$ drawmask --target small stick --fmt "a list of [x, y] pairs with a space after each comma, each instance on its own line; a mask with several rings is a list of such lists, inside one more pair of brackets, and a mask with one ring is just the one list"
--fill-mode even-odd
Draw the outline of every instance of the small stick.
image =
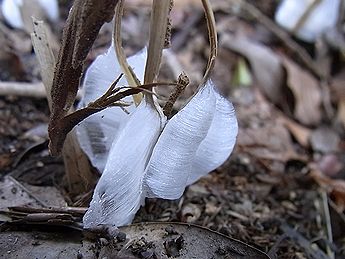
[[165, 45], [166, 34], [168, 23], [168, 19], [170, 7], [170, 0], [153, 0], [152, 11], [150, 25], [150, 35], [148, 49], [148, 55], [145, 70], [144, 82], [145, 84], [154, 82], [158, 76], [160, 64], [161, 63], [162, 51]]
[[[7, 82], [2, 81], [4, 82], [0, 82], [0, 96], [10, 96], [8, 95], [17, 96], [29, 97], [38, 98], [47, 98], [47, 96], [45, 88], [42, 82], [33, 83], [17, 82]], [[81, 93], [82, 92], [78, 91], [77, 98], [78, 101], [81, 97]]]
[[210, 44], [210, 53], [208, 61], [206, 70], [204, 74], [203, 79], [199, 87], [199, 88], [203, 86], [206, 83], [210, 76], [210, 74], [214, 66], [216, 57], [217, 55], [217, 36], [215, 20], [211, 5], [210, 4], [209, 0], [202, 0], [203, 7], [205, 12], [206, 19], [208, 31], [209, 40]]
[[307, 8], [304, 12], [302, 16], [300, 18], [295, 25], [292, 30], [292, 33], [295, 34], [300, 29], [307, 19], [311, 13], [321, 2], [321, 0], [313, 0], [313, 2], [309, 3], [308, 7]]
[[185, 73], [184, 72], [179, 76], [178, 80], [178, 84], [174, 91], [170, 96], [168, 100], [163, 108], [163, 111], [166, 116], [169, 116], [171, 113], [173, 106], [177, 99], [181, 94], [187, 86], [189, 83], [189, 79]]
[[[328, 203], [328, 199], [326, 191], [322, 190], [321, 192], [323, 208], [324, 212], [325, 227], [326, 227], [328, 242], [329, 240], [329, 244], [332, 244], [333, 242], [333, 236], [331, 222], [329, 207]], [[334, 253], [328, 244], [326, 248], [327, 252], [327, 253], [330, 259], [334, 259], [335, 257]]]

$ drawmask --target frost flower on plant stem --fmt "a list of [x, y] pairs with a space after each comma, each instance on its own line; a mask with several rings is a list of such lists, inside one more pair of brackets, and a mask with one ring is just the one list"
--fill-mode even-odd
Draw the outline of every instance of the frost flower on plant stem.
[[51, 22], [57, 22], [59, 15], [59, 9], [57, 0], [38, 0], [34, 1], [30, 0], [3, 0], [1, 4], [1, 11], [7, 23], [12, 27], [18, 29], [24, 29], [24, 23], [22, 15], [22, 9], [25, 8], [25, 4], [30, 6], [35, 5], [35, 8], [41, 8], [44, 13]]
[[[146, 197], [155, 197], [167, 199], [178, 199], [183, 193], [186, 186], [193, 183], [203, 176], [220, 166], [230, 155], [235, 144], [238, 128], [234, 109], [231, 103], [217, 92], [213, 83], [209, 81], [201, 88], [185, 107], [168, 121], [157, 103], [154, 107], [143, 99], [138, 107], [128, 107], [131, 112], [129, 116], [118, 108], [110, 108], [85, 120], [77, 128], [79, 139], [82, 146], [92, 161], [99, 169], [103, 169], [101, 177], [95, 189], [90, 206], [83, 219], [85, 228], [91, 228], [101, 224], [120, 226], [130, 223]], [[111, 47], [106, 54], [97, 58], [88, 71], [84, 84], [86, 93], [82, 103], [92, 95], [91, 99], [95, 99], [102, 93], [96, 93], [90, 89], [95, 87], [106, 88], [111, 84], [120, 68], [115, 60], [114, 51]], [[137, 72], [144, 67], [142, 63], [146, 54], [145, 50], [129, 59], [129, 63]], [[97, 154], [94, 150], [100, 150], [98, 157], [99, 163], [94, 159]], [[137, 73], [138, 77], [142, 79], [142, 73]], [[86, 132], [93, 132], [89, 136]]]

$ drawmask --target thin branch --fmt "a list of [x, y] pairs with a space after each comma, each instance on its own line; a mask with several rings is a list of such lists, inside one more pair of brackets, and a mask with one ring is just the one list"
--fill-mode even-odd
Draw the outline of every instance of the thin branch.
[[190, 82], [188, 77], [184, 72], [182, 73], [181, 73], [178, 79], [178, 85], [180, 85], [176, 87], [175, 90], [170, 96], [163, 108], [163, 111], [166, 116], [169, 116], [171, 113], [173, 106], [177, 99], [181, 94]]
[[[321, 195], [323, 207], [324, 215], [324, 220], [325, 220], [324, 224], [326, 229], [328, 241], [329, 241], [329, 245], [333, 243], [333, 237], [331, 221], [330, 213], [329, 209], [328, 198], [326, 191], [322, 190], [321, 191]], [[334, 259], [335, 258], [334, 253], [330, 247], [328, 244], [326, 249], [327, 251], [327, 253], [330, 259]]]
[[[0, 96], [9, 96], [7, 95], [18, 96], [28, 97], [39, 98], [47, 98], [47, 95], [46, 90], [43, 83], [41, 82], [34, 83], [18, 82], [13, 82], [4, 81], [0, 82]], [[80, 99], [81, 95], [80, 91], [78, 91], [76, 98], [78, 100]]]

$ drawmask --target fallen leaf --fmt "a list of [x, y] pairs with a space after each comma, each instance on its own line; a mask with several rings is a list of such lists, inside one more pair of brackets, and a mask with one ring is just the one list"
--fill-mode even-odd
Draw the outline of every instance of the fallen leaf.
[[199, 219], [201, 215], [201, 211], [198, 205], [192, 203], [188, 203], [182, 207], [181, 216], [182, 217], [181, 220], [183, 222], [191, 223], [195, 222]]
[[309, 146], [309, 142], [310, 136], [312, 132], [311, 129], [308, 128], [301, 125], [289, 118], [283, 115], [277, 119], [282, 121], [282, 122], [286, 127], [292, 135], [297, 141], [300, 145], [306, 148], [310, 147]]
[[297, 158], [297, 154], [295, 153], [289, 133], [285, 127], [281, 124], [266, 123], [266, 124], [259, 128], [243, 128], [239, 130], [238, 139], [237, 143], [238, 147], [253, 155], [254, 157], [263, 159], [274, 160], [285, 162], [293, 158]]
[[336, 176], [344, 167], [344, 163], [342, 163], [337, 155], [333, 154], [327, 154], [323, 156], [322, 156], [320, 160], [318, 161], [317, 162], [318, 167], [322, 172], [324, 174], [331, 177], [334, 176]]
[[322, 126], [313, 131], [313, 132], [310, 139], [311, 145], [314, 151], [318, 151], [324, 153], [329, 153], [338, 151], [338, 147], [340, 142], [340, 139], [337, 133], [329, 127]]
[[316, 125], [320, 122], [321, 118], [321, 90], [319, 86], [318, 81], [307, 71], [301, 67], [291, 60], [286, 57], [282, 56], [282, 61], [287, 73], [287, 85], [293, 93], [295, 100], [294, 114], [295, 118], [301, 122], [306, 125]]
[[281, 63], [280, 57], [267, 47], [259, 43], [250, 40], [244, 36], [237, 35], [224, 34], [220, 41], [220, 46], [226, 48], [239, 54], [245, 57], [249, 62], [252, 70], [259, 86], [267, 97], [276, 104], [281, 104], [283, 100], [284, 94], [283, 95], [284, 90], [282, 86], [283, 81], [284, 77], [284, 72]]
[[315, 165], [310, 166], [312, 170], [310, 171], [309, 176], [315, 180], [320, 186], [325, 188], [333, 197], [336, 204], [339, 210], [340, 211], [344, 211], [345, 207], [345, 180], [339, 179], [332, 179], [325, 175], [319, 170], [315, 168]]
[[0, 154], [0, 169], [2, 169], [8, 166], [12, 161], [11, 156], [10, 158], [10, 154]]

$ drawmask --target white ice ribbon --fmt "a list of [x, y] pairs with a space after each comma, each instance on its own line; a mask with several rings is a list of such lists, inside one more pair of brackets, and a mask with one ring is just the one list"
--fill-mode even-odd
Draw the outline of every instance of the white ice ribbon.
[[[231, 153], [235, 143], [238, 129], [235, 113], [232, 104], [218, 93], [212, 82], [208, 81], [189, 102], [189, 103], [166, 123], [166, 118], [158, 106], [158, 111], [144, 100], [137, 108], [131, 107], [131, 115], [127, 116], [118, 108], [110, 108], [87, 119], [78, 126], [79, 139], [83, 148], [89, 156], [92, 163], [100, 169], [104, 168], [102, 175], [95, 189], [89, 210], [84, 217], [84, 226], [88, 228], [103, 224], [119, 226], [129, 224], [146, 197], [157, 197], [167, 199], [178, 199], [183, 193], [186, 186], [193, 183], [200, 178], [224, 163]], [[120, 67], [116, 62], [112, 47], [105, 55], [98, 58], [90, 68], [85, 80], [86, 91], [82, 103], [86, 104], [100, 96], [112, 82], [120, 71]], [[136, 69], [143, 68], [142, 59], [146, 55], [142, 52], [129, 59], [129, 64]], [[97, 155], [91, 150], [96, 150], [103, 146], [102, 152]], [[93, 132], [93, 138], [86, 134], [85, 131]], [[92, 89], [96, 87], [101, 88], [97, 94]], [[139, 79], [143, 79], [141, 74], [136, 70]], [[99, 137], [97, 134], [108, 137]]]

